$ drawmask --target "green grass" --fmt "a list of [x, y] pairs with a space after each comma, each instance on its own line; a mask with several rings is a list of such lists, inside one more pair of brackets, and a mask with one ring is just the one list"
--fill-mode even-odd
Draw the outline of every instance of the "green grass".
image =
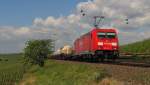
[[0, 85], [14, 85], [17, 81], [18, 83], [20, 79], [21, 80], [23, 76], [24, 70], [23, 64], [22, 62], [23, 58], [21, 54], [0, 54], [0, 68], [1, 66], [0, 71]]
[[[106, 74], [105, 70], [101, 69], [91, 66], [85, 65], [86, 64], [81, 64], [65, 62], [49, 60], [45, 62], [47, 63], [46, 64], [45, 67], [41, 68], [37, 66], [33, 66], [30, 70], [29, 73], [30, 75], [34, 75], [36, 79], [34, 83], [28, 85], [90, 85], [94, 83], [97, 83], [102, 79], [107, 76], [107, 72]], [[29, 78], [28, 76], [27, 79]], [[26, 79], [25, 80], [26, 82]]]
[[137, 42], [130, 44], [126, 44], [128, 45], [121, 46], [121, 50], [120, 48], [121, 52], [125, 52], [136, 53], [146, 53], [150, 54], [150, 39], [146, 39], [148, 40], [145, 40]]

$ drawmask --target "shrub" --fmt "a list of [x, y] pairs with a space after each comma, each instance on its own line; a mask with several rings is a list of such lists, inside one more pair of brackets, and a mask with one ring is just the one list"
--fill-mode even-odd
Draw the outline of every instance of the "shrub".
[[30, 40], [26, 42], [26, 47], [24, 49], [24, 56], [26, 60], [26, 62], [29, 62], [33, 64], [37, 64], [41, 66], [44, 66], [44, 60], [47, 58], [48, 54], [52, 53], [52, 40], [48, 39], [49, 40]]

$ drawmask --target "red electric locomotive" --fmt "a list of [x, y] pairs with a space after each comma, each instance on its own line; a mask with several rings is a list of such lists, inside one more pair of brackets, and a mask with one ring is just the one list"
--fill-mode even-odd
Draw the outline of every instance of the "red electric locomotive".
[[83, 35], [79, 38], [75, 40], [74, 45], [74, 50], [76, 55], [84, 55], [84, 56], [80, 56], [82, 57], [86, 57], [85, 56], [86, 55], [93, 55], [89, 57], [91, 57], [99, 60], [100, 58], [102, 61], [107, 58], [108, 59], [110, 58], [115, 60], [119, 55], [119, 44], [116, 30], [114, 29], [104, 29], [94, 28], [94, 29], [90, 31], [90, 32]]

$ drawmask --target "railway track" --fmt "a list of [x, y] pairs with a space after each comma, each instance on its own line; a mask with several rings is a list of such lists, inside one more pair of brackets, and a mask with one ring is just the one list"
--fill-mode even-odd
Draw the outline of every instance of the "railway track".
[[150, 57], [150, 54], [146, 53], [120, 53], [120, 56], [131, 57], [135, 56], [146, 57]]
[[[90, 63], [103, 64], [110, 64], [115, 65], [126, 66], [137, 67], [150, 68], [150, 57], [147, 56], [150, 56], [150, 55], [146, 54], [136, 54], [136, 57], [135, 54], [125, 54], [127, 55], [122, 55], [117, 59], [114, 61], [107, 59], [103, 62], [99, 62], [101, 61], [97, 62], [98, 61], [95, 62], [88, 60], [90, 61], [86, 60], [74, 59], [58, 59], [56, 58], [56, 60], [63, 60], [77, 62], [75, 61], [79, 62], [83, 62], [82, 63], [86, 62]], [[137, 56], [142, 58], [139, 59], [135, 59], [138, 57]], [[55, 59], [55, 58], [51, 58], [54, 59]]]
[[150, 68], [150, 64], [148, 63], [142, 63], [138, 62], [124, 61], [120, 61], [118, 60], [115, 62], [110, 61], [100, 62], [100, 64], [106, 64], [117, 65], [124, 66], [137, 67], [146, 68]]

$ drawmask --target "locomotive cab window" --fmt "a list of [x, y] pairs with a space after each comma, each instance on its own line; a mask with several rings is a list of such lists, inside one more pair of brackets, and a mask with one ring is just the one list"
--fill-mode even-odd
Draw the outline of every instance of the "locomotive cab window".
[[97, 34], [98, 38], [115, 38], [116, 37], [116, 33], [112, 32], [100, 32], [98, 33]]
[[106, 33], [108, 39], [109, 38], [115, 38], [116, 37], [116, 33], [112, 33], [114, 32], [110, 33]]
[[97, 34], [98, 38], [105, 38], [106, 37], [106, 33], [102, 32], [101, 32]]

